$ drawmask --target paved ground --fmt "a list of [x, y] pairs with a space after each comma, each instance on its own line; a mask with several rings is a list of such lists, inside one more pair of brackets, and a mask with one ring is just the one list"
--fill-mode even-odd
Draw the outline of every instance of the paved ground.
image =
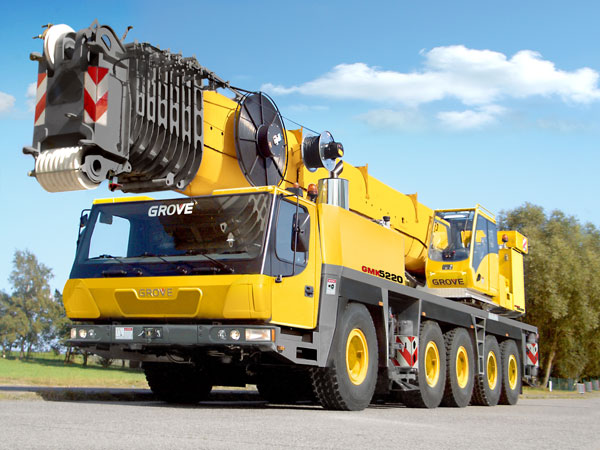
[[460, 409], [440, 408], [433, 410], [408, 409], [398, 405], [373, 406], [362, 412], [336, 412], [314, 407], [286, 407], [266, 404], [247, 396], [239, 397], [245, 401], [235, 401], [235, 393], [227, 402], [219, 401], [207, 402], [194, 407], [169, 406], [155, 401], [116, 401], [112, 402], [17, 400], [0, 400], [0, 449], [71, 449], [132, 449], [197, 448], [218, 449], [339, 448], [350, 449], [409, 448], [538, 449], [600, 449], [600, 397], [576, 399], [521, 399], [517, 406], [471, 407]]

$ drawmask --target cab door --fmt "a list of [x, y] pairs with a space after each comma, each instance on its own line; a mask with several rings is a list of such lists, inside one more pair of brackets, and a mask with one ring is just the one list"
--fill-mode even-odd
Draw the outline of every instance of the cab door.
[[[264, 271], [275, 277], [272, 289], [272, 322], [283, 325], [305, 328], [314, 328], [316, 321], [315, 315], [317, 300], [319, 296], [319, 284], [316, 278], [317, 245], [316, 232], [316, 209], [314, 205], [304, 202], [296, 201], [296, 197], [283, 197], [275, 207], [274, 216], [271, 233], [269, 257], [270, 261], [270, 267]], [[294, 226], [303, 227], [302, 232], [307, 243], [306, 248], [302, 248], [297, 242], [298, 237], [294, 232]]]
[[489, 264], [488, 268], [489, 288], [489, 293], [494, 297], [498, 295], [499, 285], [499, 250], [497, 234], [497, 225], [487, 219], [488, 229]]
[[473, 272], [473, 281], [472, 286], [478, 290], [489, 295], [494, 296], [498, 294], [498, 254], [497, 231], [496, 225], [478, 213], [476, 220], [475, 230], [473, 238], [473, 254], [471, 264]]

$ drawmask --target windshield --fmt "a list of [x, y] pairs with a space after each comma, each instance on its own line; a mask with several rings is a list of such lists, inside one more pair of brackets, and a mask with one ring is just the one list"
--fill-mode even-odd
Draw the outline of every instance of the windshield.
[[475, 210], [467, 210], [463, 211], [435, 212], [433, 228], [429, 250], [429, 258], [434, 261], [460, 261], [468, 258], [471, 241], [474, 214]]
[[272, 196], [267, 193], [252, 194], [202, 197], [156, 201], [98, 204], [93, 207], [85, 230], [82, 235], [71, 277], [76, 278], [103, 276], [151, 276], [223, 271], [241, 273], [260, 273]]

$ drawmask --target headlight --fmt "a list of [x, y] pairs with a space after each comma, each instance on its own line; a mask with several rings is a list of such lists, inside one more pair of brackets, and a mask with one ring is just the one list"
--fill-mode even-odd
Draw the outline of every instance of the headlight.
[[84, 329], [80, 329], [79, 332], [79, 337], [83, 339], [85, 339], [87, 336], [87, 331]]
[[273, 333], [272, 335], [273, 329], [245, 329], [245, 337], [246, 341], [272, 341]]
[[226, 340], [227, 338], [227, 332], [223, 329], [219, 329], [217, 333], [217, 337], [222, 340]]
[[71, 328], [70, 333], [70, 337], [71, 339], [75, 339], [77, 336], [77, 332], [76, 328]]
[[230, 338], [237, 341], [238, 340], [240, 339], [241, 334], [239, 330], [235, 329], [232, 329], [230, 333]]

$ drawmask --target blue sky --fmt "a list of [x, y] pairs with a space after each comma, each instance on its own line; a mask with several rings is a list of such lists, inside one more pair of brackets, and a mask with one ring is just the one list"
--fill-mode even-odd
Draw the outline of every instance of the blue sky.
[[368, 163], [371, 174], [404, 193], [418, 192], [420, 201], [433, 208], [465, 207], [480, 203], [496, 213], [531, 201], [549, 211], [557, 209], [600, 227], [598, 174], [600, 137], [600, 59], [598, 55], [600, 6], [597, 2], [521, 1], [486, 2], [476, 1], [290, 1], [214, 2], [104, 1], [100, 9], [97, 2], [22, 2], [5, 9], [0, 20], [1, 69], [0, 74], [0, 192], [3, 212], [0, 223], [0, 290], [11, 291], [8, 279], [15, 249], [29, 249], [54, 271], [53, 287], [63, 290], [74, 254], [79, 213], [95, 198], [111, 196], [105, 185], [94, 191], [48, 194], [26, 173], [33, 168], [33, 158], [21, 154], [21, 147], [31, 144], [33, 125], [31, 85], [36, 79], [36, 64], [28, 60], [29, 52], [42, 50], [42, 41], [32, 39], [45, 23], [65, 23], [78, 30], [96, 19], [113, 27], [120, 36], [129, 24], [134, 27], [127, 37], [198, 57], [199, 62], [233, 84], [251, 90], [266, 89], [285, 116], [314, 130], [329, 130], [345, 147], [347, 161], [357, 165]]

